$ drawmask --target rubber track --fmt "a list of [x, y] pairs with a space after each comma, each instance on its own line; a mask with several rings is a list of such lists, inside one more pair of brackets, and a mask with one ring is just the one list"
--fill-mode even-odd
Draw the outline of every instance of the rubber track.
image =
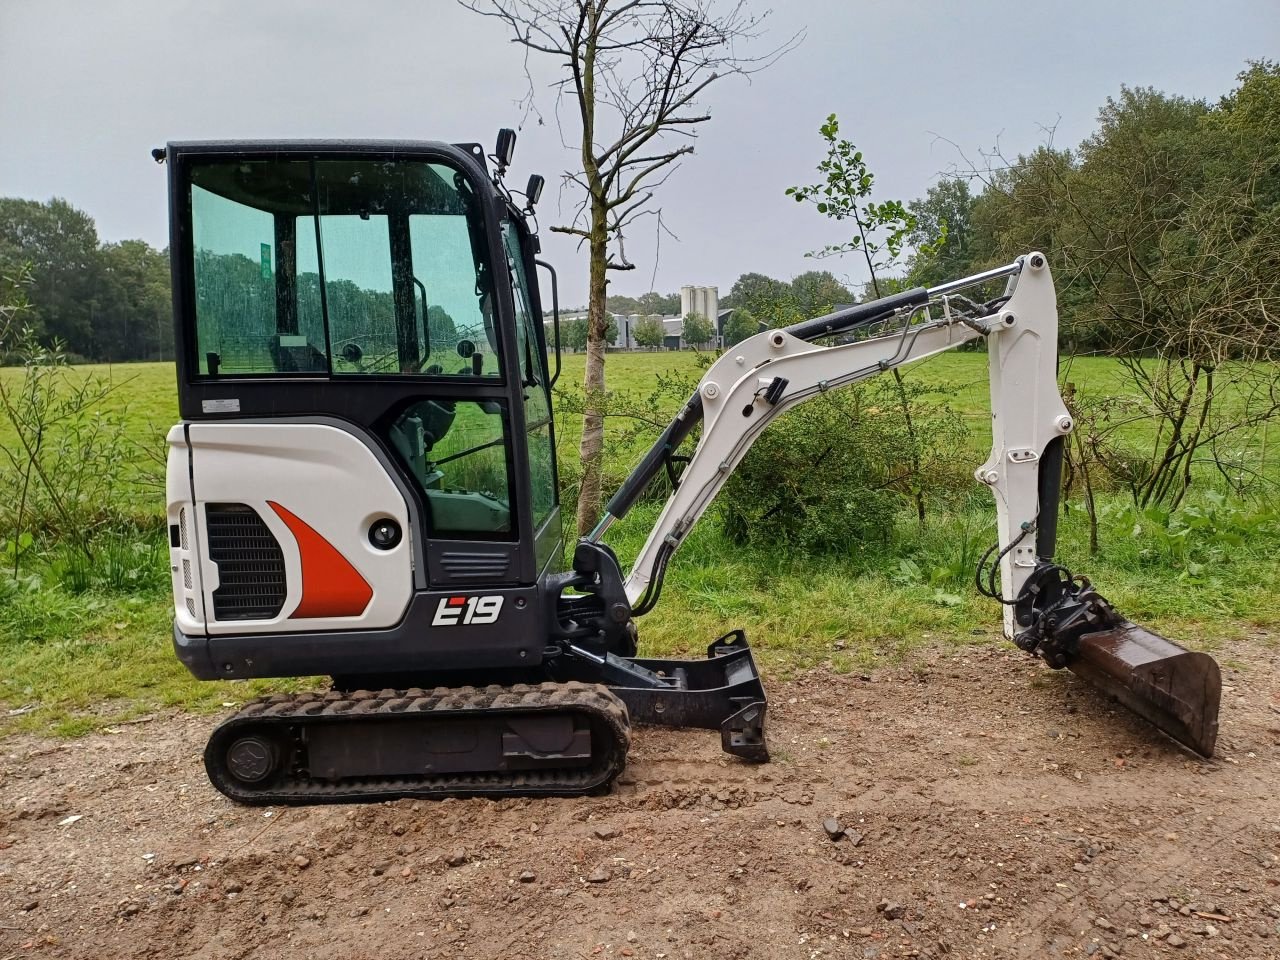
[[[605, 686], [575, 682], [528, 685], [392, 690], [273, 695], [251, 702], [215, 729], [204, 751], [205, 767], [213, 786], [233, 800], [250, 805], [289, 805], [373, 801], [405, 797], [440, 799], [447, 797], [485, 796], [490, 797], [543, 795], [566, 796], [590, 794], [605, 790], [623, 769], [630, 740], [630, 722], [625, 704]], [[382, 718], [428, 715], [432, 718], [503, 714], [542, 714], [565, 712], [584, 714], [592, 720], [592, 742], [605, 744], [586, 768], [518, 770], [484, 773], [348, 778], [337, 782], [313, 780], [290, 769], [266, 786], [248, 787], [230, 775], [223, 763], [228, 745], [240, 734], [273, 727], [300, 728], [311, 723], [375, 723]]]

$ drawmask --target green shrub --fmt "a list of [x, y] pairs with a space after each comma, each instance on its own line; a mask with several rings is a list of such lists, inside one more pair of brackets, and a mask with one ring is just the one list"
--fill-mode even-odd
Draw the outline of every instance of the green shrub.
[[737, 471], [730, 478], [720, 499], [726, 534], [737, 544], [773, 544], [810, 554], [847, 553], [884, 546], [892, 541], [900, 510], [919, 482], [933, 494], [946, 494], [972, 485], [965, 458], [958, 453], [963, 433], [945, 408], [919, 401], [920, 389], [906, 383], [914, 426], [911, 430], [903, 415], [897, 385], [886, 380], [828, 394], [794, 408], [763, 432]]
[[1221, 491], [1209, 490], [1197, 497], [1195, 501], [1172, 511], [1162, 507], [1139, 508], [1131, 504], [1111, 504], [1102, 509], [1103, 516], [1115, 532], [1113, 558], [1135, 569], [1166, 568], [1179, 571], [1183, 579], [1205, 577], [1214, 568], [1271, 548], [1280, 532], [1280, 517], [1274, 510], [1227, 498]]

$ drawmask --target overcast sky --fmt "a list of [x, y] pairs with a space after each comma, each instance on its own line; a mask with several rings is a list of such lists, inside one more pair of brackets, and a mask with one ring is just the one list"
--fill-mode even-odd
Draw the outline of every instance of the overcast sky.
[[[791, 0], [776, 4], [765, 43], [808, 31], [800, 47], [752, 82], [726, 77], [705, 98], [713, 119], [703, 126], [696, 152], [661, 190], [663, 221], [680, 239], [663, 238], [654, 288], [665, 293], [685, 284], [718, 285], [722, 295], [745, 270], [786, 278], [814, 266], [803, 252], [842, 239], [814, 210], [783, 197], [785, 187], [808, 181], [822, 150], [816, 127], [833, 111], [878, 173], [878, 199], [921, 196], [938, 174], [962, 162], [951, 140], [974, 156], [997, 141], [1009, 155], [1036, 146], [1054, 126], [1058, 145], [1075, 145], [1092, 130], [1098, 107], [1124, 83], [1213, 99], [1227, 92], [1247, 59], [1280, 54], [1280, 6], [1277, 1], [1089, 0], [1053, 4]], [[515, 100], [525, 89], [521, 55], [498, 23], [437, 0], [0, 0], [0, 196], [63, 197], [93, 215], [104, 241], [140, 237], [159, 247], [167, 243], [165, 179], [147, 152], [168, 140], [287, 137], [363, 137], [491, 142], [498, 127], [520, 122]], [[551, 95], [543, 90], [539, 104], [550, 122], [524, 126], [516, 152], [514, 184], [535, 170], [549, 176], [542, 206], [544, 251], [559, 265], [565, 304], [585, 301], [585, 256], [544, 228], [558, 220], [555, 175], [573, 162], [551, 121]], [[652, 219], [636, 225], [626, 244], [636, 272], [614, 275], [613, 292], [638, 294], [650, 289], [656, 230]], [[824, 263], [854, 281], [861, 279], [855, 261]]]

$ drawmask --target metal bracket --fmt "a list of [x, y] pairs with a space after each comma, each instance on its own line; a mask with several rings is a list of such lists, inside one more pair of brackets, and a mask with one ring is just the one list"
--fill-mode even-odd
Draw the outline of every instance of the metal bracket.
[[669, 684], [659, 687], [610, 685], [611, 691], [626, 703], [632, 722], [677, 727], [719, 729], [723, 750], [750, 762], [766, 762], [769, 758], [766, 737], [767, 699], [744, 632], [735, 629], [709, 645], [706, 660], [640, 659], [632, 661], [634, 666], [662, 678]]

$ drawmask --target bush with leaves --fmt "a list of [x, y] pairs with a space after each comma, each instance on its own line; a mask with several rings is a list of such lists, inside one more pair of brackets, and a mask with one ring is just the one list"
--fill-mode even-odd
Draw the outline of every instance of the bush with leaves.
[[[888, 543], [893, 538], [896, 519], [919, 485], [947, 499], [974, 487], [963, 424], [943, 406], [922, 400], [926, 388], [906, 383], [915, 431], [909, 429], [902, 413], [898, 385], [890, 381], [875, 381], [830, 393], [793, 408], [758, 438], [717, 499], [717, 512], [730, 539], [741, 544], [782, 545], [799, 554], [851, 553], [866, 545]], [[698, 380], [714, 359], [701, 354], [697, 371], [660, 373], [650, 391], [609, 391], [602, 404], [606, 420], [605, 491], [615, 490], [624, 481], [642, 451], [649, 447], [697, 387]], [[560, 458], [561, 495], [567, 503], [575, 496], [580, 467], [570, 457]], [[572, 415], [583, 408], [579, 388], [557, 389], [557, 411]], [[670, 484], [661, 476], [646, 490], [645, 499], [660, 500], [670, 493]], [[696, 430], [678, 452], [690, 454], [701, 432]]]
[[657, 348], [663, 345], [665, 337], [665, 328], [660, 318], [656, 316], [644, 316], [637, 321], [632, 330], [632, 335], [636, 344], [645, 348]]
[[[897, 263], [907, 242], [916, 234], [918, 256], [930, 256], [946, 241], [946, 221], [939, 221], [940, 236], [928, 241], [918, 236], [919, 225], [914, 215], [898, 200], [888, 200], [877, 203], [872, 199], [875, 178], [861, 152], [853, 142], [839, 136], [838, 116], [831, 114], [818, 130], [827, 147], [827, 156], [816, 166], [823, 179], [819, 183], [790, 187], [785, 192], [799, 203], [813, 203], [818, 212], [840, 224], [851, 220], [856, 228], [847, 241], [810, 252], [805, 256], [820, 258], [858, 252], [864, 259], [874, 297], [884, 296], [878, 272], [892, 267]], [[911, 394], [900, 370], [894, 366], [892, 373], [899, 405], [911, 450], [919, 449], [921, 442], [911, 404]], [[925, 522], [925, 492], [921, 484], [922, 464], [918, 459], [912, 461], [911, 476], [916, 483], [912, 494], [919, 522]]]
[[745, 308], [734, 308], [723, 326], [724, 347], [732, 346], [759, 332], [761, 328], [760, 323], [750, 311]]
[[[586, 349], [588, 338], [588, 321], [585, 315], [568, 320], [563, 326], [562, 335], [564, 346], [573, 351], [581, 351]], [[606, 322], [605, 338], [606, 344], [611, 345], [616, 342], [618, 335], [618, 327], [614, 317], [609, 315]]]
[[739, 544], [780, 545], [807, 553], [850, 553], [860, 545], [890, 542], [898, 512], [923, 479], [931, 490], [947, 491], [972, 485], [962, 450], [963, 430], [945, 408], [920, 401], [921, 388], [907, 384], [913, 405], [911, 430], [901, 411], [898, 385], [886, 380], [831, 393], [795, 408], [765, 431], [728, 482], [720, 500], [727, 535]]
[[1179, 571], [1178, 579], [1184, 581], [1207, 581], [1218, 575], [1215, 571], [1223, 564], [1238, 560], [1260, 546], [1265, 551], [1280, 532], [1280, 517], [1274, 509], [1240, 504], [1220, 492], [1211, 490], [1174, 509], [1157, 506], [1142, 507], [1114, 501], [1103, 506], [1101, 512], [1114, 532], [1129, 535], [1107, 548], [1114, 560], [1125, 559], [1137, 569], [1171, 569]]

